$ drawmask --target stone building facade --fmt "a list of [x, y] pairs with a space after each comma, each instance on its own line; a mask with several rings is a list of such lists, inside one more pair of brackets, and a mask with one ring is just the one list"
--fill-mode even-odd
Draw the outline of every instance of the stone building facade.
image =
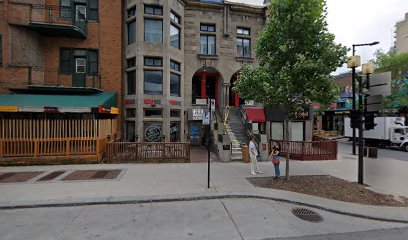
[[404, 53], [408, 52], [408, 13], [405, 14], [405, 19], [396, 23], [395, 36], [395, 49], [396, 53]]
[[202, 128], [201, 121], [196, 121], [195, 115], [202, 113], [202, 109], [206, 108], [206, 98], [214, 99], [216, 109], [223, 113], [227, 106], [239, 106], [240, 97], [231, 91], [231, 87], [244, 63], [255, 64], [254, 55], [255, 42], [265, 22], [265, 7], [218, 1], [166, 0], [127, 0], [124, 9], [124, 18], [125, 28], [124, 46], [125, 50], [123, 103], [125, 124], [125, 139], [129, 141], [179, 141], [194, 140], [193, 136], [197, 130], [199, 135]]

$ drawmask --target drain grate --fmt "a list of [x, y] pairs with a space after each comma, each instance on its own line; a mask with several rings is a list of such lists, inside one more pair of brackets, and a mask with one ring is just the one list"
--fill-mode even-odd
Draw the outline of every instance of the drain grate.
[[292, 213], [297, 217], [303, 220], [316, 223], [321, 222], [323, 221], [323, 217], [318, 213], [314, 211], [304, 208], [294, 208], [293, 210], [292, 208]]

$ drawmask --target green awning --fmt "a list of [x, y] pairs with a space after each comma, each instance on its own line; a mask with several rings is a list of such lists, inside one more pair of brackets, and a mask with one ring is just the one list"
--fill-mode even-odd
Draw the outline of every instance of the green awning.
[[92, 108], [97, 108], [100, 106], [117, 107], [117, 93], [111, 92], [100, 92], [102, 93], [87, 95], [61, 95], [39, 94], [0, 94], [0, 107], [7, 109], [8, 106], [13, 106], [18, 108], [18, 111], [29, 111], [29, 109], [35, 109], [47, 107], [55, 108], [68, 109], [77, 109], [76, 112], [81, 112], [81, 108], [85, 112], [91, 111]]

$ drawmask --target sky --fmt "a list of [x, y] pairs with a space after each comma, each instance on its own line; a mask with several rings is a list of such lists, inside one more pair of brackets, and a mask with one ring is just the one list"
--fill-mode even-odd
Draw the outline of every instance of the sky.
[[[408, 10], [408, 0], [327, 0], [328, 10], [328, 20], [329, 31], [336, 35], [336, 42], [351, 48], [353, 44], [368, 43], [376, 41], [381, 43], [375, 46], [356, 47], [356, 54], [361, 56], [361, 62], [365, 63], [374, 58], [374, 53], [377, 49], [381, 49], [387, 52], [394, 44], [394, 36], [395, 24], [399, 21], [403, 20]], [[258, 5], [262, 5], [264, 0], [228, 0], [230, 1]], [[347, 72], [348, 70], [345, 66], [335, 71], [338, 73]], [[350, 50], [349, 55], [352, 55]]]

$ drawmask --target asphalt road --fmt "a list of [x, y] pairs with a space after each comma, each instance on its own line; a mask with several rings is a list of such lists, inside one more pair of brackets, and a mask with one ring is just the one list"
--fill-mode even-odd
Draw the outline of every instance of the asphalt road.
[[313, 236], [306, 236], [299, 238], [278, 238], [272, 240], [347, 240], [403, 240], [408, 240], [408, 228], [401, 228], [399, 229], [390, 229], [370, 231], [350, 233], [334, 234], [323, 235]]
[[[255, 240], [335, 234], [341, 234], [336, 236], [341, 236], [346, 233], [400, 228], [404, 228], [408, 225], [363, 219], [317, 210], [324, 220], [318, 223], [307, 222], [294, 216], [291, 211], [296, 205], [257, 199], [219, 199], [217, 200], [208, 200], [181, 202], [170, 202], [143, 204], [108, 205], [7, 210], [0, 211], [0, 231], [2, 240], [18, 240], [25, 239], [36, 240], [109, 239], [125, 240], [130, 239], [151, 240], [172, 239], [179, 240], [183, 239], [238, 240]], [[358, 239], [356, 238], [333, 238], [337, 239]], [[403, 238], [383, 238], [387, 239], [405, 239]], [[401, 233], [407, 233], [404, 229]]]
[[[384, 158], [398, 160], [404, 161], [408, 161], [408, 152], [406, 152], [396, 149], [389, 149], [379, 148], [378, 151], [378, 158]], [[339, 152], [346, 153], [352, 153], [352, 145], [351, 143], [347, 143], [341, 142], [339, 140]], [[357, 147], [357, 154], [358, 152], [358, 145]]]

